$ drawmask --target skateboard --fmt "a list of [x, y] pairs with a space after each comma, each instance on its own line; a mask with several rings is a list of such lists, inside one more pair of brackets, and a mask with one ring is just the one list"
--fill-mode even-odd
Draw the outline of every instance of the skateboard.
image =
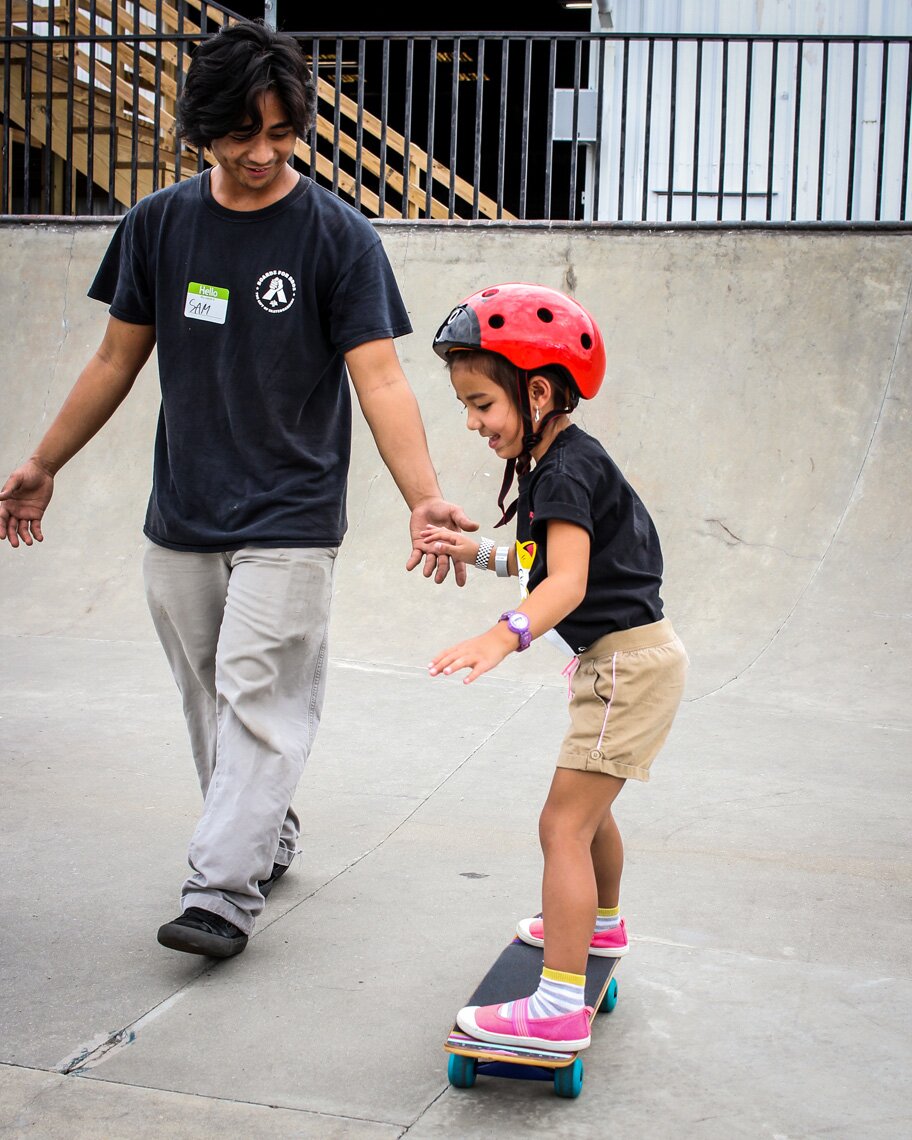
[[[578, 1052], [560, 1052], [537, 1048], [487, 1043], [473, 1038], [454, 1025], [444, 1045], [444, 1050], [448, 1055], [448, 1078], [451, 1085], [460, 1088], [472, 1088], [478, 1075], [498, 1076], [503, 1078], [552, 1081], [555, 1095], [568, 1098], [578, 1097], [582, 1089], [584, 1068]], [[469, 999], [467, 1005], [486, 1005], [505, 1002], [527, 996], [537, 988], [543, 965], [543, 949], [528, 945], [516, 937], [502, 952]], [[598, 1012], [611, 1012], [617, 1004], [618, 987], [614, 974], [619, 958], [589, 956], [587, 964], [585, 995], [587, 1005], [593, 1008], [590, 1028]]]

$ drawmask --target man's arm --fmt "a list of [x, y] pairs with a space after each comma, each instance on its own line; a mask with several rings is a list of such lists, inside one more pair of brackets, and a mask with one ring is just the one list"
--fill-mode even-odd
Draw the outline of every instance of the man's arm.
[[[429, 577], [436, 569], [435, 582], [442, 582], [448, 572], [450, 560], [447, 556], [426, 554], [418, 546], [421, 531], [432, 524], [473, 531], [479, 525], [467, 517], [461, 508], [443, 499], [428, 450], [426, 437], [417, 402], [401, 367], [392, 339], [381, 339], [360, 345], [345, 354], [346, 363], [361, 407], [383, 460], [411, 511], [410, 530], [413, 547], [406, 569], [411, 570], [424, 558], [424, 576]], [[457, 563], [454, 570], [458, 585], [463, 585], [466, 577], [465, 565]]]
[[20, 539], [26, 546], [43, 539], [41, 522], [53, 492], [55, 475], [105, 424], [129, 392], [140, 370], [150, 355], [155, 342], [154, 326], [128, 324], [110, 316], [102, 342], [80, 375], [58, 414], [29, 460], [13, 471], [0, 491], [0, 541], [7, 539], [13, 547], [18, 547]]

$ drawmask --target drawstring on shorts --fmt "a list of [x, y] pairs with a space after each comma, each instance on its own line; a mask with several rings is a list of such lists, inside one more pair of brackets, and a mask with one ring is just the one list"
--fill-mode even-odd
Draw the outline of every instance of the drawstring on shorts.
[[580, 660], [578, 656], [574, 656], [562, 671], [562, 676], [567, 677], [568, 687], [568, 701], [572, 699], [572, 680], [580, 664]]

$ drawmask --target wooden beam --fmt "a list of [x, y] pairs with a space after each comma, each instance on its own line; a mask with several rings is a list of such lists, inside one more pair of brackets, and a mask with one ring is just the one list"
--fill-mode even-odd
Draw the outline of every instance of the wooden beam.
[[[404, 158], [405, 148], [405, 139], [403, 135], [384, 125], [380, 119], [365, 110], [326, 81], [318, 78], [317, 83], [318, 96], [333, 106], [338, 102], [340, 110], [346, 117], [356, 122], [361, 122], [366, 132], [379, 140], [385, 139], [387, 146]], [[432, 161], [432, 171], [434, 179], [449, 187], [452, 179], [457, 197], [470, 204], [474, 202], [475, 189], [470, 182], [452, 174], [450, 170], [437, 161]], [[479, 197], [479, 213], [490, 218], [497, 218], [497, 202], [482, 193]], [[409, 149], [411, 159], [422, 171], [427, 171], [428, 153], [412, 142]], [[505, 211], [500, 216], [511, 220], [513, 215]]]
[[[102, 186], [110, 185], [113, 189], [115, 200], [126, 206], [130, 205], [131, 180], [129, 170], [125, 172], [115, 167], [112, 178], [107, 147], [96, 148], [97, 152], [93, 155], [93, 181]], [[51, 105], [51, 152], [58, 157], [66, 157], [68, 136], [65, 107]], [[30, 109], [30, 123], [33, 145], [45, 146], [46, 138], [46, 121], [44, 105], [33, 98]], [[81, 133], [72, 135], [70, 145], [72, 160], [77, 170], [86, 175], [88, 171], [88, 143], [86, 134]], [[21, 83], [12, 83], [9, 111], [11, 117], [21, 128], [26, 125], [27, 112]], [[153, 189], [151, 176], [140, 174], [137, 179], [137, 193], [141, 195], [147, 194]], [[3, 67], [0, 63], [0, 80], [2, 80]]]

